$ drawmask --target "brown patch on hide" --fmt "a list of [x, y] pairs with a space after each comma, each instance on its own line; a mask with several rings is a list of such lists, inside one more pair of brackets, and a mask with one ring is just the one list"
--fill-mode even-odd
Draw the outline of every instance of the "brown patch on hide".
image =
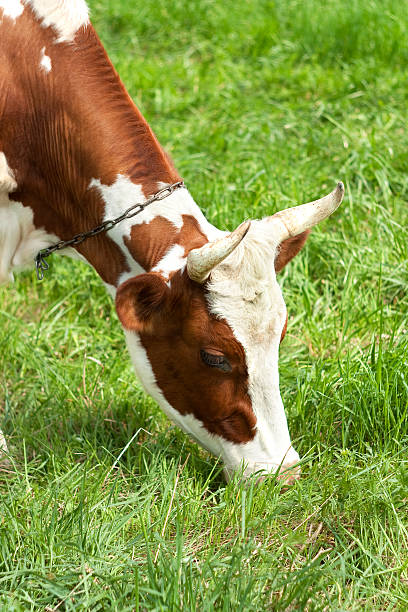
[[[131, 279], [119, 287], [116, 301], [119, 317], [126, 328], [138, 331], [158, 384], [169, 404], [183, 415], [192, 414], [201, 421], [208, 431], [236, 443], [246, 443], [254, 437], [256, 420], [248, 393], [248, 376], [244, 349], [236, 339], [230, 327], [223, 321], [209, 315], [202, 286], [193, 283], [186, 274], [177, 273], [173, 276], [170, 289], [158, 274], [143, 274], [146, 292], [143, 297], [139, 279]], [[225, 372], [204, 364], [199, 356], [201, 348], [224, 355], [231, 365], [231, 372]], [[159, 297], [158, 301], [151, 299], [152, 292]], [[149, 294], [149, 300], [143, 299]]]
[[185, 256], [192, 249], [200, 247], [208, 241], [206, 237], [200, 228], [197, 220], [193, 217], [189, 215], [182, 215], [183, 225], [179, 230], [172, 222], [161, 216], [156, 217], [148, 223], [137, 224], [132, 227], [130, 239], [125, 237], [124, 242], [132, 256], [146, 271], [150, 270], [158, 264], [173, 245], [177, 244], [184, 248]]
[[[15, 174], [19, 188], [12, 198], [33, 210], [35, 227], [42, 227], [64, 240], [99, 225], [103, 219], [105, 204], [96, 189], [88, 189], [91, 179], [98, 179], [105, 185], [113, 184], [118, 174], [126, 175], [136, 184], [141, 185], [146, 198], [158, 190], [158, 182], [173, 183], [181, 179], [169, 158], [159, 144], [151, 129], [127, 93], [91, 25], [80, 29], [72, 43], [55, 43], [57, 35], [52, 27], [43, 27], [26, 3], [23, 12], [15, 21], [5, 17], [0, 21], [0, 146]], [[104, 233], [77, 247], [106, 282], [115, 284], [120, 274], [127, 270], [126, 258], [119, 247]], [[44, 47], [52, 62], [52, 68], [49, 73], [40, 68], [41, 51]], [[125, 208], [134, 202], [124, 202]]]

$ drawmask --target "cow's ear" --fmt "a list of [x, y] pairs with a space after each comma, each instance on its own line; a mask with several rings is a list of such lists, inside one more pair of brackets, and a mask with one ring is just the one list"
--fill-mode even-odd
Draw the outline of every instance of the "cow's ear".
[[153, 330], [155, 318], [164, 312], [169, 296], [170, 291], [163, 277], [153, 273], [146, 273], [130, 279], [119, 286], [116, 296], [116, 308], [120, 321], [125, 328], [134, 331], [147, 333]]
[[275, 259], [275, 268], [276, 272], [281, 271], [286, 264], [301, 250], [305, 243], [311, 230], [307, 230], [296, 236], [287, 239], [282, 242], [278, 248], [277, 255]]

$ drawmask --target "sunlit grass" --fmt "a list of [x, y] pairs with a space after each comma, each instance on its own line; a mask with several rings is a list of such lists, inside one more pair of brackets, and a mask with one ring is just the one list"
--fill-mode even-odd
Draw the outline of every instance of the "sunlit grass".
[[346, 199], [336, 215], [314, 230], [302, 254], [281, 275], [290, 318], [280, 362], [282, 392], [295, 445], [303, 457], [302, 479], [287, 491], [273, 479], [243, 487], [237, 479], [226, 485], [219, 464], [170, 424], [135, 379], [112, 303], [93, 272], [79, 263], [56, 258], [45, 281], [40, 284], [27, 272], [0, 293], [0, 344], [2, 358], [0, 424], [9, 441], [15, 464], [0, 474], [0, 607], [5, 610], [276, 610], [379, 610], [408, 608], [408, 335], [408, 182], [406, 169], [408, 102], [406, 71], [408, 14], [404, 3], [374, 0], [369, 2], [227, 1], [119, 3], [94, 1], [90, 2], [96, 27], [130, 92], [172, 157], [200, 206], [212, 222], [223, 228], [320, 196], [342, 178], [346, 186]]

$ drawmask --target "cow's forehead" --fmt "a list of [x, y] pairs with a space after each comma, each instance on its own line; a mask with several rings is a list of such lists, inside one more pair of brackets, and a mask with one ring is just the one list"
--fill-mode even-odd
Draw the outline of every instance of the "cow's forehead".
[[254, 345], [269, 345], [276, 335], [279, 339], [286, 314], [286, 309], [280, 287], [277, 281], [274, 265], [275, 258], [278, 246], [271, 235], [265, 232], [261, 224], [254, 223], [247, 235], [237, 249], [221, 264], [212, 272], [208, 288], [207, 299], [211, 313], [218, 317], [224, 318], [231, 327], [237, 338], [244, 344], [246, 349]]

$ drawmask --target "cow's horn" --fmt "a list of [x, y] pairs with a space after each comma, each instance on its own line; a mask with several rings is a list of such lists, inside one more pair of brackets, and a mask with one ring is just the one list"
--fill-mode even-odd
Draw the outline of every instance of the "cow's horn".
[[213, 268], [220, 263], [237, 247], [248, 231], [250, 226], [250, 221], [246, 221], [228, 235], [224, 236], [217, 240], [207, 243], [201, 247], [190, 251], [187, 258], [187, 271], [190, 278], [194, 281], [201, 284], [205, 282], [209, 276]]
[[267, 219], [267, 221], [276, 224], [278, 228], [279, 243], [290, 237], [295, 236], [312, 227], [332, 214], [338, 207], [343, 199], [344, 191], [344, 186], [342, 182], [339, 182], [336, 187], [331, 193], [324, 197], [309, 203], [279, 211]]

